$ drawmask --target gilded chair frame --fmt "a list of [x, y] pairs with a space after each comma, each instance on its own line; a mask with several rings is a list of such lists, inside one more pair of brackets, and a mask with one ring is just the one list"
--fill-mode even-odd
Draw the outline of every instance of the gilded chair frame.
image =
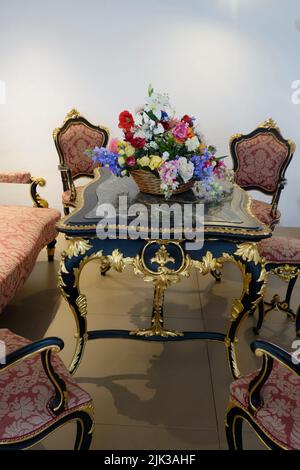
[[71, 171], [66, 162], [63, 150], [62, 149], [59, 140], [60, 135], [68, 129], [72, 125], [79, 122], [88, 128], [103, 134], [103, 144], [104, 148], [108, 143], [110, 132], [108, 128], [102, 125], [93, 125], [74, 108], [66, 115], [62, 126], [54, 129], [53, 134], [54, 143], [59, 157], [59, 163], [58, 168], [61, 174], [62, 183], [63, 187], [63, 191], [70, 191], [70, 203], [63, 203], [64, 211], [65, 215], [69, 215], [69, 207], [76, 207], [76, 200], [77, 196], [76, 187], [74, 183], [78, 178], [85, 177], [92, 178], [94, 177], [93, 172], [89, 173], [79, 173], [75, 175], [72, 175]]
[[291, 354], [276, 346], [268, 342], [259, 340], [251, 344], [251, 349], [258, 357], [262, 357], [263, 360], [261, 369], [256, 377], [250, 382], [248, 390], [248, 409], [246, 410], [237, 402], [231, 399], [228, 405], [225, 420], [225, 428], [229, 450], [243, 450], [242, 433], [242, 428], [243, 422], [247, 422], [254, 431], [264, 445], [271, 450], [288, 450], [287, 446], [277, 440], [265, 430], [255, 418], [255, 413], [263, 404], [260, 394], [262, 388], [270, 376], [273, 366], [275, 360], [288, 369], [299, 378], [300, 374], [300, 364], [294, 364], [292, 360]]
[[259, 334], [261, 328], [264, 320], [267, 314], [274, 310], [279, 310], [285, 313], [289, 319], [296, 322], [296, 334], [300, 337], [300, 317], [297, 323], [297, 316], [291, 307], [290, 302], [291, 302], [291, 298], [295, 285], [300, 274], [300, 262], [268, 262], [267, 260], [265, 267], [267, 272], [279, 277], [283, 282], [287, 283], [287, 288], [284, 300], [282, 300], [278, 294], [275, 294], [269, 302], [262, 299], [258, 306], [258, 320], [256, 325], [253, 329], [255, 334]]
[[77, 422], [77, 429], [74, 450], [88, 450], [91, 442], [94, 424], [93, 413], [93, 408], [91, 404], [84, 405], [76, 410], [66, 413], [66, 407], [68, 399], [68, 392], [64, 381], [56, 372], [51, 363], [51, 359], [52, 353], [57, 353], [63, 349], [64, 345], [63, 341], [59, 338], [53, 337], [49, 337], [24, 346], [7, 355], [5, 364], [0, 364], [0, 374], [16, 364], [39, 353], [44, 371], [52, 385], [54, 394], [52, 400], [48, 405], [53, 414], [58, 418], [55, 421], [37, 431], [22, 438], [11, 439], [8, 441], [0, 441], [0, 450], [20, 450], [27, 449], [40, 442], [68, 422], [73, 421]]
[[285, 174], [288, 167], [295, 152], [296, 148], [295, 142], [290, 139], [285, 139], [282, 135], [280, 129], [272, 118], [259, 125], [255, 130], [248, 134], [236, 134], [231, 137], [229, 145], [233, 163], [233, 169], [235, 173], [240, 168], [239, 159], [237, 153], [237, 147], [238, 143], [246, 139], [249, 139], [260, 134], [272, 134], [279, 142], [285, 144], [288, 150], [287, 156], [280, 168], [276, 191], [269, 191], [258, 185], [248, 185], [243, 186], [243, 189], [248, 190], [257, 190], [267, 195], [272, 196], [270, 216], [274, 219], [276, 219], [278, 205], [282, 191], [286, 184]]

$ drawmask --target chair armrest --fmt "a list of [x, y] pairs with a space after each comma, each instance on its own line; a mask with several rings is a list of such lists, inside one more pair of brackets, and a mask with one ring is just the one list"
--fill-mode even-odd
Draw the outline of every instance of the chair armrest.
[[270, 215], [274, 218], [277, 216], [277, 211], [280, 198], [282, 190], [283, 190], [287, 183], [287, 181], [285, 178], [281, 178], [278, 184], [275, 194], [274, 194], [272, 199], [271, 206], [272, 206]]
[[5, 369], [16, 364], [16, 363], [37, 353], [41, 353], [43, 351], [47, 349], [53, 349], [53, 351], [58, 352], [64, 347], [64, 343], [61, 339], [54, 337], [49, 337], [29, 344], [11, 353], [6, 356], [6, 360], [4, 364], [0, 363], [0, 372]]
[[71, 172], [68, 166], [60, 164], [59, 166], [58, 164], [58, 168], [62, 175], [63, 184], [64, 188], [64, 191], [70, 191], [70, 201], [75, 201], [77, 196], [76, 187], [75, 187]]
[[250, 411], [256, 411], [261, 406], [262, 402], [260, 395], [260, 392], [263, 386], [267, 381], [272, 371], [274, 360], [291, 370], [298, 378], [300, 374], [300, 363], [296, 363], [297, 361], [293, 360], [293, 356], [289, 353], [281, 348], [271, 343], [261, 340], [257, 340], [251, 344], [252, 351], [258, 356], [263, 358], [263, 362], [262, 367], [259, 373], [251, 382], [249, 386], [249, 405]]
[[31, 174], [28, 172], [0, 172], [0, 183], [4, 183], [25, 184], [30, 184], [31, 182]]
[[53, 351], [57, 353], [64, 348], [64, 343], [61, 339], [54, 337], [50, 337], [29, 344], [7, 355], [5, 363], [0, 365], [0, 373], [15, 365], [25, 359], [33, 356], [36, 354], [41, 354], [41, 360], [45, 373], [55, 389], [55, 394], [53, 399], [50, 404], [51, 409], [55, 414], [61, 411], [65, 408], [67, 401], [67, 394], [65, 382], [63, 381], [55, 371], [51, 363], [51, 355]]

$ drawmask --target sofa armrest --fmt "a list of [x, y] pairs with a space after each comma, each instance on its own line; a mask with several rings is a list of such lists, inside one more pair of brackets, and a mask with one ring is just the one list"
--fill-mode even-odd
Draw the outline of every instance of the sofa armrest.
[[31, 174], [28, 172], [0, 172], [0, 183], [5, 183], [26, 184], [30, 184], [31, 182]]
[[34, 202], [34, 207], [43, 208], [48, 208], [48, 202], [40, 196], [37, 192], [37, 186], [41, 186], [42, 187], [46, 185], [46, 181], [44, 178], [40, 177], [31, 177], [31, 185], [30, 190], [31, 196]]
[[30, 193], [34, 203], [34, 207], [43, 208], [48, 208], [48, 202], [42, 198], [37, 192], [37, 186], [46, 186], [46, 180], [41, 177], [32, 177], [29, 172], [0, 172], [0, 183], [28, 184], [30, 184]]

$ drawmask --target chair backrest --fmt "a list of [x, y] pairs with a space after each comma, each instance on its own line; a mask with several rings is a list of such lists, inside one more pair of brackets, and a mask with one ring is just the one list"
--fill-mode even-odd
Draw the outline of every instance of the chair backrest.
[[279, 186], [283, 183], [286, 170], [291, 160], [296, 147], [294, 142], [283, 138], [279, 129], [273, 120], [269, 119], [252, 132], [246, 135], [240, 134], [232, 136], [230, 143], [230, 149], [233, 161], [235, 176], [235, 182], [243, 188], [247, 190], [258, 190], [268, 195], [274, 196], [277, 191]]
[[99, 165], [94, 163], [91, 158], [85, 155], [85, 150], [94, 148], [96, 146], [101, 147], [107, 145], [109, 134], [109, 130], [102, 126], [97, 126], [92, 124], [82, 117], [76, 109], [72, 109], [67, 115], [62, 126], [53, 130], [53, 136], [61, 166], [69, 168], [72, 179], [74, 180], [82, 176], [93, 177], [93, 169]]

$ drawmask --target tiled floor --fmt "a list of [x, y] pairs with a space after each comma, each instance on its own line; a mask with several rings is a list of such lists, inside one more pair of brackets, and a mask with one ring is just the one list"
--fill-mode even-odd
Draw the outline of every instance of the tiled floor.
[[[225, 449], [224, 417], [231, 378], [227, 364], [224, 347], [220, 344], [200, 342], [191, 342], [168, 344], [159, 344], [118, 340], [101, 340], [88, 343], [84, 357], [75, 377], [82, 387], [89, 391], [94, 400], [96, 425], [92, 445], [93, 449]], [[0, 316], [0, 327], [6, 327], [33, 340], [52, 335], [61, 337], [66, 343], [61, 355], [66, 363], [70, 362], [74, 345], [75, 324], [66, 302], [60, 298], [56, 275], [60, 253], [67, 242], [60, 236], [55, 264], [48, 264], [45, 252], [41, 253], [32, 275], [13, 301]], [[152, 287], [138, 279], [128, 270], [126, 275], [113, 272], [104, 277], [99, 276], [97, 262], [92, 262], [84, 268], [81, 279], [81, 289], [88, 297], [88, 329], [145, 327], [150, 320]], [[195, 273], [188, 279], [170, 289], [166, 296], [166, 322], [172, 328], [187, 330], [207, 330], [226, 331], [232, 298], [239, 297], [241, 289], [240, 273], [233, 266], [227, 265], [224, 270], [224, 277], [222, 283], [217, 283], [209, 276], [203, 277]], [[265, 320], [260, 336], [289, 349], [295, 336], [294, 325], [279, 312], [274, 312]], [[248, 319], [240, 329], [238, 350], [243, 373], [256, 367], [256, 361], [249, 349], [249, 343], [256, 338], [251, 330], [255, 319]], [[71, 449], [74, 442], [75, 428], [70, 423], [35, 448], [42, 449]], [[245, 429], [245, 449], [263, 449], [262, 445], [251, 431]], [[268, 293], [269, 297], [276, 291], [283, 294], [287, 285], [271, 277]], [[289, 229], [279, 228], [277, 233], [300, 237], [300, 229]], [[300, 304], [300, 284], [294, 291], [292, 306]]]

